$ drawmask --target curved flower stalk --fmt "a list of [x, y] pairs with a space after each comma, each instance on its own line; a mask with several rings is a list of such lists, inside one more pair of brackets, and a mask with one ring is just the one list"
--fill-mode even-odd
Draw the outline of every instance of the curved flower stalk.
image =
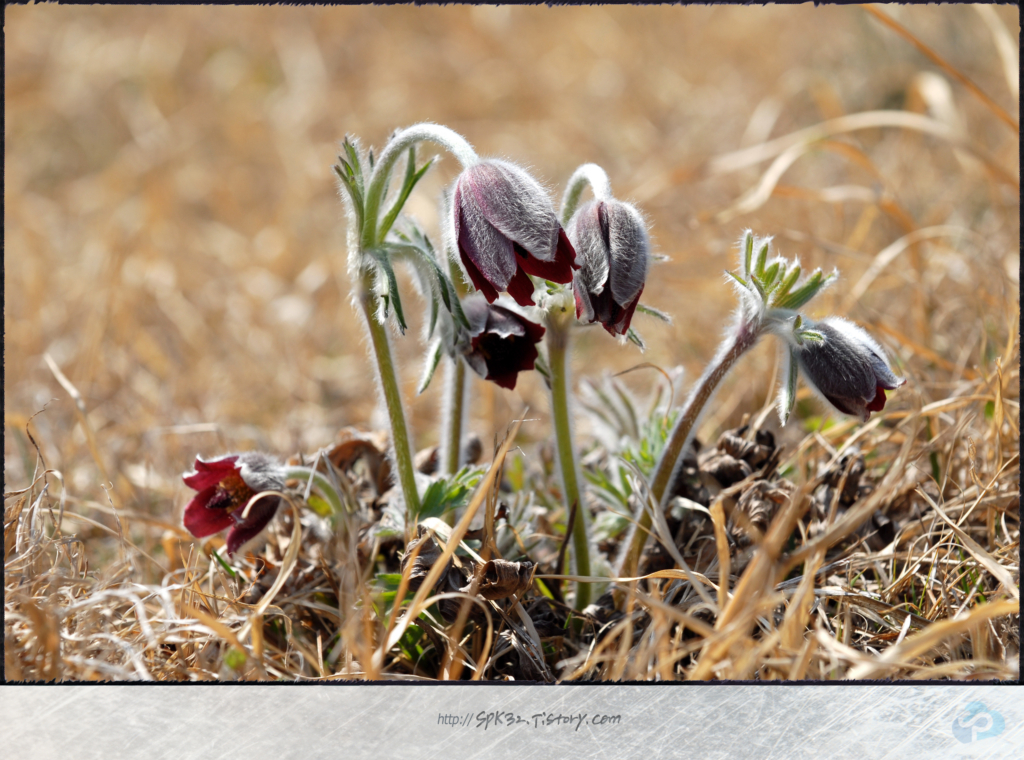
[[198, 539], [227, 530], [226, 547], [229, 555], [233, 555], [258, 537], [274, 517], [280, 505], [280, 494], [288, 478], [312, 479], [331, 507], [335, 517], [343, 513], [341, 501], [333, 487], [323, 476], [307, 468], [282, 466], [273, 456], [259, 452], [245, 452], [207, 460], [197, 457], [192, 472], [183, 475], [184, 483], [197, 492], [184, 509], [183, 526]]
[[496, 159], [488, 159], [466, 168], [455, 182], [451, 211], [452, 248], [458, 251], [461, 262], [474, 286], [493, 304], [499, 292], [506, 291], [521, 306], [533, 305], [534, 286], [529, 274], [560, 284], [570, 282], [577, 264], [575, 252], [559, 222], [550, 199], [538, 182], [515, 164]]
[[[740, 242], [740, 271], [726, 274], [741, 300], [733, 322], [717, 352], [685, 402], [650, 480], [652, 501], [661, 509], [672, 475], [708, 401], [738, 359], [767, 332], [777, 334], [788, 348], [788, 365], [779, 400], [780, 416], [785, 424], [795, 403], [797, 368], [801, 368], [811, 384], [838, 410], [866, 420], [870, 411], [880, 411], [885, 401], [884, 391], [897, 388], [904, 382], [893, 374], [881, 348], [861, 328], [835, 317], [809, 323], [798, 311], [838, 278], [837, 271], [826, 275], [818, 268], [801, 281], [802, 271], [798, 261], [776, 257], [769, 259], [771, 238], [757, 238], [748, 230]], [[651, 514], [643, 504], [619, 564], [618, 576], [635, 576], [651, 523]]]
[[[650, 261], [649, 241], [644, 220], [635, 208], [614, 198], [606, 172], [595, 164], [584, 164], [575, 171], [568, 183], [562, 206], [561, 217], [580, 264], [572, 283], [576, 319], [585, 323], [600, 322], [611, 335], [626, 335], [645, 283]], [[580, 479], [572, 431], [572, 413], [570, 405], [568, 359], [572, 318], [568, 293], [553, 291], [546, 300], [547, 324], [546, 345], [553, 421], [566, 514], [576, 516], [567, 530], [572, 532], [575, 574], [590, 576], [590, 547], [587, 509], [581, 498]], [[581, 582], [576, 585], [575, 607], [581, 610], [590, 603], [591, 585]], [[580, 206], [580, 197], [588, 185], [595, 198]]]
[[[388, 412], [391, 431], [392, 456], [406, 510], [411, 514], [419, 513], [420, 497], [417, 489], [411, 443], [385, 321], [393, 314], [397, 328], [404, 333], [406, 324], [392, 263], [397, 247], [412, 257], [423, 257], [422, 248], [391, 244], [386, 239], [412, 190], [431, 164], [416, 169], [415, 144], [429, 140], [451, 151], [465, 167], [473, 166], [480, 160], [466, 140], [448, 128], [432, 124], [420, 124], [395, 133], [375, 162], [372, 150], [364, 155], [353, 140], [346, 138], [336, 171], [339, 178], [348, 218], [349, 267], [355, 299], [364, 315], [377, 371], [380, 392]], [[403, 156], [407, 157], [404, 177], [388, 208], [384, 207], [395, 163]], [[451, 283], [429, 255], [429, 262], [420, 262], [434, 267], [439, 290], [446, 295]], [[451, 298], [443, 298], [446, 307], [451, 308]]]

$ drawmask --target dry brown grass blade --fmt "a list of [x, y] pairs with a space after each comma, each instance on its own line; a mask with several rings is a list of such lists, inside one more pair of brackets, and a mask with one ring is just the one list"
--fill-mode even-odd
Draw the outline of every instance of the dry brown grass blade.
[[919, 114], [902, 111], [883, 110], [856, 113], [828, 120], [761, 144], [715, 157], [708, 162], [706, 173], [712, 175], [734, 172], [772, 158], [798, 144], [814, 142], [839, 134], [867, 129], [889, 127], [911, 130], [933, 135], [969, 152], [985, 164], [992, 173], [1003, 181], [1019, 189], [1019, 179], [1008, 172], [998, 160], [941, 121]]
[[528, 410], [524, 410], [520, 418], [514, 421], [494, 457], [487, 474], [478, 486], [476, 492], [466, 508], [463, 516], [452, 531], [450, 540], [424, 579], [406, 614], [373, 654], [374, 671], [379, 671], [385, 655], [399, 640], [408, 626], [426, 606], [424, 602], [456, 548], [460, 543], [477, 511], [488, 497], [509, 449], [516, 436]]
[[993, 557], [946, 515], [935, 501], [922, 489], [917, 489], [917, 493], [923, 497], [941, 518], [950, 527], [966, 548], [984, 568], [990, 572], [1006, 589], [1009, 594], [1019, 601], [1019, 589], [1009, 571], [998, 563]]
[[718, 599], [719, 609], [724, 609], [729, 600], [730, 548], [725, 531], [725, 518], [723, 500], [720, 496], [715, 501], [710, 509], [719, 563], [719, 576]]
[[[94, 431], [89, 421], [85, 403], [79, 391], [64, 374], [49, 353], [44, 353], [43, 358], [54, 377], [73, 400], [86, 440], [87, 446], [104, 482], [113, 486], [99, 449]], [[113, 498], [112, 494], [108, 492], [109, 497]]]
[[781, 628], [781, 645], [790, 649], [796, 649], [802, 640], [810, 618], [810, 612], [814, 596], [816, 575], [825, 555], [824, 549], [815, 552], [806, 564], [805, 569], [797, 590], [789, 602]]
[[918, 38], [909, 30], [904, 27], [883, 11], [872, 5], [863, 4], [860, 6], [877, 19], [908, 41], [933, 62], [957, 80], [986, 105], [995, 115], [1015, 132], [1019, 132], [1019, 123], [990, 97], [957, 69], [946, 61]]
[[299, 510], [297, 506], [287, 493], [267, 491], [253, 496], [247, 505], [246, 510], [258, 499], [266, 495], [276, 495], [285, 500], [291, 508], [293, 515], [293, 528], [290, 541], [284, 557], [277, 577], [271, 587], [256, 605], [255, 609], [239, 632], [238, 637], [242, 641], [247, 636], [255, 621], [262, 621], [262, 617], [296, 566], [299, 550], [301, 546], [302, 529]]
[[696, 579], [701, 583], [717, 591], [718, 585], [699, 572], [691, 570], [687, 572], [683, 570], [667, 569], [654, 572], [643, 576], [631, 577], [584, 576], [560, 574], [539, 574], [534, 577], [541, 579], [567, 580], [577, 582], [606, 583], [628, 583], [645, 580], [654, 579], [689, 580]]
[[945, 225], [941, 225], [915, 230], [893, 242], [876, 255], [870, 267], [865, 271], [857, 282], [848, 292], [842, 306], [842, 312], [849, 312], [883, 270], [896, 259], [898, 255], [920, 241], [937, 237], [961, 237], [974, 234], [966, 228]]
[[912, 452], [921, 424], [915, 419], [911, 431], [907, 435], [900, 451], [883, 480], [869, 496], [855, 503], [837, 522], [818, 537], [808, 542], [784, 558], [783, 573], [806, 559], [819, 550], [826, 550], [855, 530], [879, 508], [886, 499], [890, 498], [890, 493], [897, 485], [898, 481], [904, 477], [906, 465]]
[[846, 678], [854, 680], [877, 678], [881, 677], [891, 670], [903, 667], [915, 658], [926, 653], [948, 639], [969, 631], [980, 623], [996, 618], [1019, 613], [1019, 600], [1005, 600], [981, 605], [959, 618], [934, 623], [922, 631], [905, 639], [900, 645], [892, 647], [879, 656], [862, 662], [850, 671]]
[[1018, 46], [1015, 42], [995, 11], [988, 5], [975, 5], [974, 7], [992, 33], [996, 48], [1002, 62], [1004, 74], [1010, 94], [1015, 98], [1019, 98], [1019, 63]]

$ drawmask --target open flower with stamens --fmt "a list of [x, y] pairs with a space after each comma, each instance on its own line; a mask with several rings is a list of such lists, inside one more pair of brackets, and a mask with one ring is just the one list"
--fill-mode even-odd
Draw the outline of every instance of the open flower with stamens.
[[631, 205], [609, 197], [587, 202], [576, 211], [568, 225], [567, 234], [579, 257], [581, 266], [572, 279], [577, 319], [587, 323], [600, 322], [611, 335], [625, 335], [644, 288], [650, 262], [649, 241], [645, 223], [639, 212]]
[[905, 379], [895, 375], [881, 346], [863, 329], [850, 321], [837, 317], [829, 317], [816, 322], [805, 322], [807, 329], [804, 334], [813, 336], [792, 347], [793, 356], [809, 385], [832, 406], [841, 412], [867, 421], [871, 412], [881, 412], [886, 401], [885, 391], [895, 390], [905, 383]]
[[505, 291], [522, 306], [533, 305], [534, 286], [528, 274], [558, 283], [569, 283], [572, 279], [572, 269], [578, 268], [575, 252], [556, 216], [551, 200], [539, 183], [518, 166], [502, 160], [488, 159], [467, 167], [456, 180], [452, 202], [453, 247], [457, 248], [462, 263], [473, 285], [493, 304], [500, 292]]
[[275, 495], [265, 495], [249, 505], [252, 497], [262, 492], [283, 490], [286, 472], [271, 456], [257, 452], [247, 452], [206, 461], [196, 457], [194, 471], [183, 476], [184, 483], [198, 492], [185, 507], [183, 520], [185, 528], [199, 539], [227, 529], [226, 543], [229, 556], [255, 538], [269, 523], [276, 513], [281, 499]]
[[463, 349], [463, 356], [471, 368], [482, 377], [504, 388], [514, 389], [519, 371], [533, 370], [538, 354], [536, 345], [544, 335], [545, 328], [506, 307], [487, 303], [482, 296], [473, 294], [464, 299], [462, 305], [467, 318], [472, 326], [468, 340]]

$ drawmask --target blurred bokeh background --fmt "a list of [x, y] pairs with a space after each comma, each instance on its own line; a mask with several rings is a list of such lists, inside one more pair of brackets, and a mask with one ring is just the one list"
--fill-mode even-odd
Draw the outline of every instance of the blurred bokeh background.
[[[590, 161], [606, 167], [618, 197], [636, 202], [649, 218], [655, 249], [672, 260], [654, 268], [643, 300], [675, 317], [669, 326], [639, 315], [633, 323], [650, 346], [644, 355], [597, 329], [580, 330], [574, 362], [576, 379], [650, 362], [695, 377], [712, 352], [734, 300], [722, 277], [744, 228], [775, 236], [782, 254], [799, 256], [806, 268], [839, 266], [844, 282], [819, 301], [821, 314], [842, 310], [849, 289], [888, 245], [916, 229], [945, 225], [964, 232], [930, 236], [884, 269], [846, 314], [875, 331], [911, 380], [891, 403], [909, 409], [955, 393], [958, 382], [1013, 341], [1019, 292], [1018, 134], [967, 89], [860, 7], [766, 7], [133, 7], [9, 6], [5, 8], [5, 480], [9, 488], [27, 486], [36, 458], [24, 429], [29, 427], [49, 467], [63, 471], [72, 498], [105, 502], [99, 458], [120, 502], [174, 521], [186, 495], [178, 477], [196, 455], [259, 447], [283, 456], [324, 446], [346, 425], [375, 426], [372, 373], [345, 271], [344, 218], [330, 167], [346, 132], [379, 147], [395, 128], [429, 119], [463, 133], [479, 152], [526, 164], [558, 197], [575, 166]], [[1011, 114], [1017, 114], [1017, 16], [1012, 6], [884, 6], [889, 13]], [[990, 165], [934, 136], [890, 128], [849, 132], [795, 161], [763, 204], [751, 211], [721, 214], [759, 182], [770, 160], [732, 171], [714, 171], [708, 160], [843, 115], [885, 109], [928, 113], [985, 153]], [[475, 380], [472, 426], [489, 445], [525, 404], [540, 421], [523, 426], [523, 447], [550, 434], [545, 388], [531, 372], [510, 393]], [[762, 408], [776, 350], [766, 341], [730, 380], [703, 426], [707, 434]], [[396, 342], [417, 449], [437, 441], [440, 382], [414, 397], [424, 348], [415, 329]], [[438, 194], [458, 172], [455, 160], [445, 155], [406, 206], [437, 239]], [[43, 358], [47, 353], [79, 393], [97, 442], [93, 454], [71, 398]], [[651, 371], [625, 377], [640, 392], [659, 381]], [[406, 308], [418, 324], [423, 302], [407, 287]]]

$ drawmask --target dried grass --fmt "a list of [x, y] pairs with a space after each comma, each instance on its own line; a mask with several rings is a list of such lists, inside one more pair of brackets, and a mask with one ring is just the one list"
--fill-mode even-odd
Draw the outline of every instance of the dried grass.
[[[1019, 146], [1004, 114], [1016, 112], [1015, 17], [1009, 8], [886, 6], [884, 27], [875, 8], [594, 7], [590, 8], [110, 8], [36, 5], [6, 9], [4, 659], [7, 680], [419, 680], [940, 679], [1019, 679]], [[796, 487], [766, 523], [735, 508], [751, 482], [719, 489], [691, 522], [657, 521], [645, 581], [624, 583], [622, 616], [569, 615], [558, 558], [566, 520], [551, 462], [545, 388], [537, 377], [522, 376], [515, 396], [476, 382], [468, 428], [496, 440], [525, 407], [542, 411], [504, 444], [453, 535], [434, 525], [441, 556], [472, 559], [465, 535], [476, 508], [495, 556], [536, 562], [533, 589], [510, 605], [463, 592], [436, 593], [431, 576], [410, 596], [408, 571], [390, 602], [378, 576], [398, 572], [397, 543], [368, 535], [381, 503], [361, 468], [333, 472], [358, 515], [348, 529], [331, 532], [293, 488], [263, 547], [226, 569], [211, 556], [221, 539], [196, 542], [180, 526], [184, 471], [194, 455], [260, 448], [287, 456], [328, 447], [343, 426], [377, 431], [372, 384], [347, 294], [343, 222], [329, 171], [337, 140], [348, 130], [379, 146], [395, 126], [441, 121], [462, 132], [483, 152], [525, 161], [552, 184], [586, 160], [604, 165], [621, 195], [642, 205], [667, 263], [657, 265], [644, 299], [676, 317], [671, 325], [636, 319], [649, 347], [645, 365], [700, 373], [732, 305], [720, 274], [743, 227], [774, 235], [785, 254], [844, 274], [821, 309], [850, 316], [882, 340], [909, 381], [867, 425], [819, 417], [822, 408], [802, 391], [793, 423], [779, 431], [770, 410], [774, 356], [758, 348], [725, 384], [697, 434], [706, 447], [743, 422], [775, 432], [781, 474]], [[648, 420], [661, 420], [681, 387], [638, 372], [594, 408], [635, 436]], [[396, 339], [412, 427], [423, 449], [436, 439], [439, 387], [412, 399], [422, 346]], [[582, 381], [638, 365], [632, 347], [611, 348], [606, 335], [582, 329], [575, 347]], [[578, 409], [585, 470], [596, 472], [618, 461], [600, 420]], [[436, 228], [431, 196], [453, 177], [447, 160], [427, 178], [409, 210]], [[839, 503], [859, 452], [863, 493]], [[920, 72], [947, 77], [941, 97], [914, 84]], [[587, 505], [595, 519], [615, 512], [592, 491]], [[610, 539], [591, 579], [606, 587]], [[449, 622], [439, 612], [441, 599], [452, 599], [459, 616]], [[661, 401], [629, 406], [651, 390]], [[510, 518], [493, 521], [499, 499]]]

